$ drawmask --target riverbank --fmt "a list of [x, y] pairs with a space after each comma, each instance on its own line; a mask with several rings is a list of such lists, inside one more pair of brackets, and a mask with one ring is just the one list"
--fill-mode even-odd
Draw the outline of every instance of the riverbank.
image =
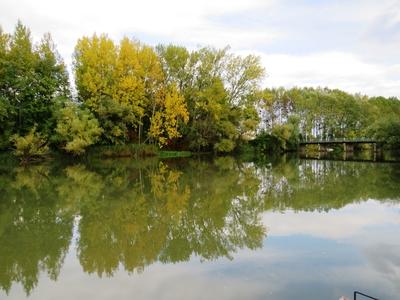
[[192, 155], [192, 152], [188, 151], [177, 151], [163, 150], [154, 145], [144, 144], [126, 144], [124, 145], [96, 146], [90, 148], [86, 155], [87, 157], [106, 158], [131, 157], [129, 158], [139, 159], [149, 157], [158, 157], [162, 158], [169, 157], [188, 157]]
[[13, 150], [0, 151], [0, 162], [4, 165], [32, 164], [55, 160], [72, 161], [85, 161], [95, 159], [125, 158], [129, 158], [135, 160], [143, 160], [149, 158], [172, 158], [189, 157], [194, 154], [190, 151], [179, 151], [163, 150], [154, 145], [142, 144], [127, 144], [123, 145], [113, 145], [91, 146], [83, 155], [77, 156], [58, 151], [57, 149], [51, 149], [47, 152], [41, 155], [23, 156], [16, 155], [16, 154]]
[[[164, 150], [153, 144], [130, 144], [121, 145], [99, 145], [89, 147], [83, 155], [72, 155], [56, 149], [50, 149], [41, 155], [33, 155], [19, 156], [11, 150], [1, 152], [5, 164], [29, 164], [52, 160], [85, 161], [95, 159], [101, 159], [124, 158], [136, 160], [143, 160], [149, 158], [161, 158], [159, 159], [189, 157], [195, 155], [200, 155], [225, 156], [227, 155], [215, 152], [198, 152], [170, 150]], [[375, 151], [370, 147], [356, 147], [351, 151], [344, 152], [340, 147], [334, 147], [328, 151], [319, 151], [315, 145], [309, 145], [303, 148], [297, 147], [290, 150], [285, 150], [272, 143], [262, 145], [250, 142], [242, 145], [230, 154], [236, 157], [240, 157], [246, 159], [251, 159], [263, 157], [278, 157], [284, 155], [297, 156], [303, 158], [346, 160], [377, 161], [399, 161], [400, 155], [400, 151], [398, 150], [380, 148], [380, 151]]]

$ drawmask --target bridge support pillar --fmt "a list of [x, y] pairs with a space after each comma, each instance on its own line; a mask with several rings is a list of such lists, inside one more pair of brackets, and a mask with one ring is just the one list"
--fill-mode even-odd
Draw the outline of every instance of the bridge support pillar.
[[301, 145], [300, 143], [299, 148], [299, 152], [302, 153], [302, 154], [307, 152], [306, 149], [306, 145]]
[[348, 143], [343, 143], [343, 151], [346, 152], [353, 152], [354, 150], [354, 144]]

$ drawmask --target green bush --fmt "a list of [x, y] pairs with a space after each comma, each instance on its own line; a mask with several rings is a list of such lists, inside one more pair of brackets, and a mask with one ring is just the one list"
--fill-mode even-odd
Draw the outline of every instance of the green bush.
[[11, 141], [14, 145], [15, 149], [14, 150], [14, 154], [23, 162], [29, 162], [29, 161], [42, 159], [49, 151], [49, 147], [48, 147], [46, 138], [41, 135], [40, 133], [36, 132], [36, 125], [28, 133], [28, 134], [24, 136], [14, 135], [11, 137]]
[[261, 153], [278, 153], [282, 152], [283, 147], [282, 146], [282, 142], [275, 136], [269, 134], [265, 132], [261, 132], [257, 137], [257, 138], [251, 141], [250, 144], [255, 147], [256, 151], [256, 153], [260, 154]]
[[214, 145], [214, 149], [216, 152], [227, 153], [233, 151], [234, 147], [235, 149], [235, 145], [234, 141], [233, 141], [229, 139], [222, 139], [222, 140]]
[[90, 111], [82, 108], [74, 103], [67, 103], [65, 107], [60, 110], [57, 114], [57, 126], [55, 131], [56, 133], [52, 140], [61, 144], [64, 150], [75, 155], [79, 155], [83, 154], [88, 146], [95, 144], [98, 140], [103, 130], [100, 128], [99, 123]]

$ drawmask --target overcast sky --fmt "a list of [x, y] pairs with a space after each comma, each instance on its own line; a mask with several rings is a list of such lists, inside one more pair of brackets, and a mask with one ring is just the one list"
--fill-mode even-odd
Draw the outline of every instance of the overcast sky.
[[221, 0], [143, 0], [139, 1], [107, 0], [0, 0], [0, 24], [6, 32], [11, 32], [19, 19], [31, 29], [35, 41], [39, 40], [43, 33], [50, 32], [64, 60], [70, 65], [74, 46], [79, 37], [95, 33], [106, 33], [117, 40], [123, 36], [133, 37], [152, 45], [160, 43], [173, 43], [194, 48], [208, 45], [216, 47], [231, 46], [232, 51], [239, 53], [251, 53], [260, 55], [267, 72], [264, 85], [269, 87], [282, 86], [326, 86], [369, 95], [400, 96], [400, 0], [338, 0], [334, 1], [314, 0]]

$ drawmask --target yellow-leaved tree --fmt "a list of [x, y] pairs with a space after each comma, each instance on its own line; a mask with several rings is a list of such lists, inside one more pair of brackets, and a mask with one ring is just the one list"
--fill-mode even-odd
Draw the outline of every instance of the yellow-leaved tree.
[[90, 38], [86, 37], [79, 40], [75, 49], [74, 63], [77, 89], [79, 97], [94, 114], [99, 121], [102, 128], [105, 141], [113, 143], [124, 143], [137, 132], [148, 104], [148, 98], [146, 94], [146, 81], [149, 76], [143, 66], [141, 54], [145, 48], [138, 42], [124, 37], [118, 46], [105, 35], [94, 35]]
[[127, 107], [130, 113], [130, 125], [135, 128], [137, 127], [144, 113], [144, 108], [146, 104], [145, 89], [144, 84], [142, 67], [141, 67], [139, 59], [140, 46], [138, 42], [133, 41], [127, 38], [123, 38], [120, 43], [118, 51], [115, 73], [115, 78], [112, 90], [112, 98], [122, 106]]
[[151, 47], [142, 44], [138, 53], [138, 58], [140, 65], [140, 75], [144, 84], [144, 89], [146, 101], [145, 104], [145, 111], [142, 119], [140, 119], [138, 135], [138, 142], [141, 143], [143, 134], [148, 136], [148, 132], [151, 121], [150, 120], [154, 117], [158, 104], [161, 103], [164, 96], [165, 77], [159, 57]]
[[185, 99], [178, 91], [175, 85], [172, 86], [168, 87], [164, 98], [158, 104], [159, 106], [157, 110], [151, 118], [150, 123], [149, 136], [158, 143], [161, 147], [169, 143], [174, 139], [181, 137], [179, 129], [180, 122], [186, 124], [189, 120], [189, 115]]
[[113, 91], [116, 74], [117, 49], [113, 41], [106, 35], [97, 36], [96, 34], [91, 37], [92, 38], [86, 37], [79, 39], [75, 48], [74, 59], [74, 68], [76, 81], [76, 85], [80, 99], [91, 109], [96, 112], [100, 105], [101, 96], [111, 96]]

